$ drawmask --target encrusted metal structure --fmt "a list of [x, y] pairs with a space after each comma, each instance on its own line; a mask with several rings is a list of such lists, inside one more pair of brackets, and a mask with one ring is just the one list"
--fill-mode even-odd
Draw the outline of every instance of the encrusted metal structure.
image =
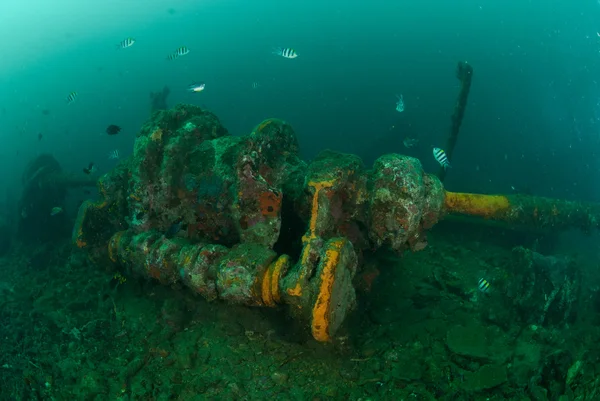
[[309, 324], [315, 340], [330, 341], [356, 302], [353, 279], [361, 268], [364, 254], [386, 245], [396, 251], [423, 249], [427, 244], [425, 232], [449, 211], [501, 220], [544, 226], [577, 224], [595, 226], [597, 211], [583, 206], [542, 199], [449, 193], [445, 191], [438, 178], [424, 172], [418, 159], [396, 154], [382, 156], [367, 170], [355, 155], [325, 152], [308, 164], [299, 158], [297, 140], [292, 128], [285, 121], [267, 119], [245, 137], [230, 136], [214, 114], [195, 106], [180, 105], [172, 109], [157, 112], [142, 128], [135, 142], [134, 155], [99, 180], [100, 201], [85, 201], [80, 209], [73, 235], [74, 242], [96, 260], [111, 263], [126, 272], [153, 278], [165, 284], [180, 282], [209, 300], [220, 299], [231, 303], [260, 306], [288, 305], [291, 313]]

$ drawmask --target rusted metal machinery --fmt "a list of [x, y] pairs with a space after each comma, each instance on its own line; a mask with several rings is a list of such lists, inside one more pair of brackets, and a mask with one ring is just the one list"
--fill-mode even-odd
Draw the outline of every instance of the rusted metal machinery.
[[368, 171], [355, 155], [325, 152], [308, 164], [298, 157], [298, 144], [292, 128], [282, 120], [270, 119], [259, 124], [252, 133], [244, 137], [230, 136], [213, 114], [194, 106], [180, 105], [170, 110], [157, 112], [143, 127], [135, 142], [134, 155], [99, 180], [100, 201], [87, 201], [81, 206], [73, 235], [74, 242], [96, 260], [114, 264], [126, 272], [156, 279], [165, 285], [180, 282], [209, 300], [220, 299], [232, 303], [259, 306], [287, 305], [293, 315], [308, 322], [316, 341], [330, 341], [355, 303], [354, 277], [361, 268], [364, 254], [386, 245], [398, 252], [408, 249], [418, 251], [426, 246], [426, 231], [449, 211], [552, 228], [572, 225], [597, 226], [598, 208], [542, 199], [446, 193], [438, 178], [425, 173], [417, 159], [395, 154], [381, 156]]

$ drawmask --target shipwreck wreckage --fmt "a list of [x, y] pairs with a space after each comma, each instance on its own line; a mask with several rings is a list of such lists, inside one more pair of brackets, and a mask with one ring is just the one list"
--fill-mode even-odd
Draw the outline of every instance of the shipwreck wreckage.
[[[406, 250], [418, 251], [427, 245], [426, 231], [447, 215], [472, 216], [545, 230], [579, 227], [585, 230], [600, 226], [600, 205], [518, 195], [487, 195], [447, 192], [438, 176], [425, 173], [418, 159], [397, 154], [383, 155], [367, 170], [358, 156], [327, 151], [308, 163], [299, 158], [297, 139], [291, 126], [282, 120], [268, 119], [259, 124], [250, 134], [242, 137], [230, 136], [214, 114], [195, 106], [179, 105], [171, 109], [155, 111], [136, 137], [134, 155], [97, 180], [100, 200], [84, 202], [80, 207], [73, 233], [73, 242], [96, 262], [111, 264], [124, 273], [153, 278], [166, 285], [181, 283], [208, 300], [218, 299], [235, 304], [270, 307], [286, 305], [293, 316], [308, 323], [316, 341], [326, 342], [332, 339], [356, 303], [355, 278], [363, 267], [364, 255], [384, 246], [398, 252]], [[467, 63], [459, 63], [458, 76], [462, 84], [452, 123], [447, 153], [452, 152], [464, 113], [473, 71]], [[52, 182], [71, 182], [53, 177]]]
[[[423, 249], [426, 245], [426, 231], [447, 214], [462, 214], [541, 228], [596, 227], [600, 224], [600, 206], [525, 196], [496, 196], [446, 192], [438, 177], [425, 173], [417, 159], [395, 154], [381, 156], [370, 170], [364, 168], [360, 159], [353, 155], [326, 152], [308, 164], [299, 158], [297, 142], [291, 127], [283, 121], [270, 119], [260, 123], [252, 133], [244, 137], [230, 137], [214, 115], [197, 107], [180, 105], [170, 110], [158, 112], [142, 129], [136, 141], [134, 155], [98, 181], [101, 200], [85, 202], [80, 208], [72, 239], [96, 260], [117, 265], [126, 272], [153, 278], [167, 285], [180, 282], [207, 299], [256, 306], [288, 305], [292, 314], [307, 321], [316, 341], [330, 341], [356, 302], [354, 278], [361, 269], [364, 254], [385, 245], [396, 251]], [[185, 228], [173, 236], [167, 235], [175, 224]]]

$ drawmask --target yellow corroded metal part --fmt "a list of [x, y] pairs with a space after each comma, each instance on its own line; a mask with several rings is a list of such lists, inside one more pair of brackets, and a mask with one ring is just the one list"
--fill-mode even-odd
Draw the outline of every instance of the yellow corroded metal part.
[[327, 226], [326, 222], [329, 217], [329, 208], [325, 206], [339, 181], [335, 179], [328, 180], [309, 181], [307, 185], [312, 191], [312, 204], [308, 230], [302, 239], [304, 245], [300, 259], [295, 268], [282, 284], [284, 291], [283, 296], [288, 304], [295, 306], [297, 311], [310, 319], [312, 336], [318, 341], [329, 342], [355, 303], [355, 292], [351, 282], [356, 272], [357, 259], [351, 242], [345, 238], [324, 238], [327, 233], [321, 231]]
[[335, 181], [333, 178], [332, 180], [322, 181], [316, 182], [312, 181], [307, 184], [314, 190], [312, 201], [311, 214], [309, 225], [309, 230], [308, 234], [303, 237], [303, 241], [306, 243], [311, 239], [315, 238], [318, 234], [316, 233], [317, 229], [317, 224], [319, 217], [319, 200], [323, 190], [329, 188], [330, 188], [334, 185]]
[[445, 192], [445, 211], [449, 213], [470, 216], [482, 217], [488, 220], [503, 223], [508, 223], [510, 228], [519, 228], [543, 230], [558, 230], [578, 227], [586, 231], [600, 226], [600, 205], [588, 203], [562, 200], [541, 197], [520, 195], [487, 195]]
[[286, 289], [287, 294], [291, 296], [301, 297], [303, 284], [308, 276], [310, 271], [312, 271], [313, 265], [309, 260], [313, 249], [312, 244], [316, 239], [319, 244], [321, 242], [317, 233], [317, 225], [319, 217], [320, 208], [319, 207], [319, 200], [325, 190], [329, 189], [334, 185], [335, 180], [330, 180], [315, 182], [312, 181], [307, 184], [314, 192], [312, 198], [311, 216], [310, 216], [308, 232], [301, 238], [304, 245], [299, 263], [299, 271], [297, 275], [297, 280], [294, 286]]
[[317, 232], [317, 225], [319, 218], [319, 214], [320, 210], [319, 205], [319, 200], [325, 190], [330, 189], [334, 184], [336, 180], [319, 181], [319, 182], [312, 181], [307, 184], [314, 192], [312, 198], [311, 216], [310, 216], [308, 232], [301, 238], [304, 245], [301, 256], [300, 265], [301, 268], [296, 285], [292, 288], [287, 289], [288, 295], [298, 296], [302, 296], [302, 286], [301, 284], [307, 275], [309, 268], [309, 258], [311, 253], [313, 240], [320, 238]]
[[299, 298], [305, 296], [304, 292], [304, 288], [308, 286], [308, 279], [313, 276], [313, 272], [320, 256], [320, 252], [323, 240], [319, 238], [315, 238], [306, 241], [303, 249], [301, 258], [298, 262], [295, 270], [293, 283], [289, 284], [285, 289], [286, 296]]
[[507, 196], [499, 195], [488, 195], [465, 193], [445, 192], [445, 205], [446, 211], [453, 213], [457, 213], [488, 218], [498, 217], [509, 212], [511, 207], [510, 201]]
[[312, 314], [311, 329], [313, 337], [318, 341], [325, 342], [330, 340], [344, 320], [348, 311], [355, 305], [355, 293], [351, 282], [356, 270], [355, 254], [351, 244], [346, 238], [335, 238], [328, 242], [324, 250], [325, 256], [321, 260], [317, 269], [319, 276], [318, 291], [316, 295], [316, 300], [312, 308]]
[[261, 290], [262, 296], [262, 300], [265, 306], [269, 306], [272, 307], [281, 302], [280, 289], [280, 280], [284, 277], [288, 270], [290, 265], [289, 257], [286, 255], [282, 255], [271, 264], [262, 277]]

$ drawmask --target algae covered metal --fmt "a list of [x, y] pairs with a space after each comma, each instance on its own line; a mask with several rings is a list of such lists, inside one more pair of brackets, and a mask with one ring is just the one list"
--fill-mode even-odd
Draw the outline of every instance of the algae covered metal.
[[[397, 155], [387, 155], [380, 158], [371, 170], [366, 170], [359, 157], [326, 151], [309, 164], [299, 158], [297, 138], [288, 123], [275, 119], [264, 120], [248, 136], [230, 136], [214, 114], [195, 106], [180, 105], [172, 109], [157, 112], [142, 128], [135, 142], [134, 155], [98, 181], [101, 198], [98, 202], [86, 201], [80, 208], [73, 235], [74, 242], [96, 260], [111, 263], [127, 272], [153, 278], [165, 284], [182, 283], [209, 300], [218, 299], [233, 303], [255, 306], [289, 305], [291, 314], [308, 322], [315, 339], [329, 342], [355, 304], [354, 278], [361, 267], [363, 254], [386, 245], [397, 251], [408, 249], [418, 250], [427, 245], [424, 230], [432, 226], [443, 212], [444, 192], [438, 178], [424, 173], [418, 159]], [[175, 223], [182, 229], [174, 235], [167, 235]]]
[[290, 314], [309, 323], [313, 337], [319, 341], [330, 341], [356, 303], [355, 286], [365, 254], [386, 246], [397, 252], [405, 250], [419, 251], [427, 245], [426, 231], [447, 214], [461, 214], [545, 229], [557, 229], [575, 226], [590, 228], [598, 226], [598, 206], [534, 197], [447, 193], [437, 177], [425, 173], [418, 159], [396, 154], [383, 155], [367, 170], [358, 156], [327, 151], [308, 163], [299, 158], [297, 137], [290, 125], [278, 119], [266, 119], [245, 137], [230, 136], [214, 114], [195, 106], [180, 105], [172, 109], [158, 111], [142, 128], [135, 142], [134, 155], [99, 180], [100, 201], [81, 204], [72, 240], [95, 260], [114, 264], [125, 272], [155, 279], [164, 284], [182, 283], [208, 300], [220, 299], [231, 303], [255, 306], [288, 305]]

